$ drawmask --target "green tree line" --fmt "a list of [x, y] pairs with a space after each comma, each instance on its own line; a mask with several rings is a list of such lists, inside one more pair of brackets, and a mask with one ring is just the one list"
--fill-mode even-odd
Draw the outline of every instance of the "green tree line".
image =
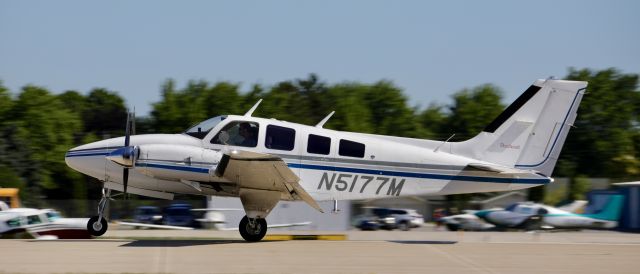
[[[240, 83], [224, 82], [190, 81], [183, 87], [176, 87], [174, 80], [167, 80], [161, 87], [161, 100], [153, 104], [150, 116], [137, 118], [137, 133], [170, 133], [181, 132], [191, 125], [216, 115], [245, 113], [260, 97], [265, 100], [253, 115], [312, 125], [318, 122], [331, 111], [337, 112], [325, 127], [340, 130], [420, 138], [443, 140], [455, 133], [454, 141], [467, 139], [477, 134], [505, 108], [501, 90], [494, 85], [488, 84], [461, 90], [453, 94], [449, 104], [432, 104], [423, 109], [409, 104], [407, 96], [393, 82], [384, 80], [373, 83], [345, 82], [331, 84], [323, 81], [314, 73], [305, 78], [283, 81], [270, 86], [253, 84], [248, 91], [241, 91]], [[115, 91], [97, 87], [87, 93], [72, 91], [55, 94], [42, 87], [29, 85], [12, 94], [0, 81], [0, 187], [20, 187], [27, 203], [35, 207], [44, 199], [98, 199], [100, 186], [97, 182], [68, 168], [64, 162], [64, 153], [74, 146], [101, 139], [123, 135], [126, 107], [124, 99]], [[588, 91], [579, 110], [578, 119], [570, 133], [554, 175], [572, 177], [582, 176], [607, 177], [622, 180], [640, 177], [640, 94], [637, 74], [627, 74], [614, 69], [599, 70], [581, 69], [570, 69], [565, 79], [589, 81]]]

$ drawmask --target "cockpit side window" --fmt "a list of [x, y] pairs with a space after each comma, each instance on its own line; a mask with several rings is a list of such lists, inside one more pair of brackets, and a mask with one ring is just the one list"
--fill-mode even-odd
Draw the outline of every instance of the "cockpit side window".
[[217, 116], [202, 122], [193, 126], [186, 131], [185, 130], [185, 134], [201, 139], [202, 139], [216, 126], [221, 122], [226, 119], [226, 116]]
[[7, 226], [12, 227], [19, 227], [21, 224], [19, 216], [14, 218], [10, 219], [7, 221], [6, 222]]
[[212, 144], [229, 145], [235, 146], [252, 147], [256, 147], [258, 139], [259, 127], [258, 123], [252, 122], [240, 121], [235, 122], [231, 122], [225, 126], [222, 130], [215, 135], [211, 141]]

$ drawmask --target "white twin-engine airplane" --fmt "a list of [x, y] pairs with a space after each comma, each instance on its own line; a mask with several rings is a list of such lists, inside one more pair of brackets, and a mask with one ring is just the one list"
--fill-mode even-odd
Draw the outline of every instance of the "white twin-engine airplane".
[[587, 84], [583, 82], [547, 79], [535, 82], [477, 136], [464, 142], [435, 141], [339, 131], [322, 128], [333, 112], [316, 125], [312, 126], [251, 116], [260, 101], [242, 116], [230, 115], [214, 117], [198, 124], [179, 134], [130, 135], [134, 126], [132, 116], [128, 118], [125, 137], [113, 138], [84, 145], [71, 149], [64, 157], [69, 167], [103, 181], [103, 195], [98, 208], [98, 215], [90, 219], [86, 228], [94, 235], [99, 236], [106, 232], [107, 224], [103, 214], [112, 190], [159, 198], [172, 199], [175, 193], [240, 197], [246, 214], [238, 226], [241, 234], [246, 241], [260, 241], [267, 231], [266, 217], [280, 200], [302, 200], [319, 211], [323, 211], [316, 201], [358, 199], [421, 195], [438, 195], [481, 192], [508, 191], [532, 187], [553, 182], [550, 177], [572, 123]]

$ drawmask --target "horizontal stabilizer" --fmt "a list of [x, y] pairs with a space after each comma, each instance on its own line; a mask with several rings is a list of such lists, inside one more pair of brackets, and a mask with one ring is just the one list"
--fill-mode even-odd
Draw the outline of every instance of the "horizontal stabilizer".
[[505, 174], [512, 173], [524, 173], [522, 172], [524, 171], [511, 168], [501, 166], [484, 164], [476, 163], [472, 163], [468, 164], [468, 167], [482, 171], [492, 172]]

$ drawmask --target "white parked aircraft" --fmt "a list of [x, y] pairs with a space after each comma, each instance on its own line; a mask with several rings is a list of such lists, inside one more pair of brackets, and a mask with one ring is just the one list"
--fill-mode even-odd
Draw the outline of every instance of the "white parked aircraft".
[[474, 214], [472, 213], [463, 213], [465, 214], [460, 214], [443, 217], [439, 219], [447, 228], [448, 230], [453, 231], [463, 230], [468, 231], [480, 231], [493, 230], [497, 226], [485, 222]]
[[242, 116], [230, 115], [215, 117], [198, 124], [179, 134], [155, 134], [131, 136], [134, 119], [128, 118], [126, 136], [91, 143], [71, 149], [65, 156], [66, 162], [71, 168], [104, 182], [103, 196], [97, 215], [89, 221], [88, 228], [95, 235], [101, 235], [108, 229], [103, 213], [112, 189], [145, 196], [172, 199], [174, 193], [239, 197], [246, 213], [239, 226], [240, 234], [248, 241], [259, 241], [265, 235], [267, 226], [265, 218], [280, 200], [301, 200], [323, 213], [316, 200], [362, 199], [417, 195], [435, 195], [516, 190], [551, 183], [550, 176], [572, 123], [587, 84], [583, 82], [547, 79], [536, 81], [476, 137], [462, 142], [446, 142], [338, 131], [322, 128], [333, 112], [315, 126], [311, 126], [251, 116], [260, 101]]
[[25, 238], [48, 239], [81, 239], [92, 238], [86, 227], [88, 218], [62, 218], [57, 211], [50, 209], [18, 208], [6, 208], [0, 200], [0, 238]]

